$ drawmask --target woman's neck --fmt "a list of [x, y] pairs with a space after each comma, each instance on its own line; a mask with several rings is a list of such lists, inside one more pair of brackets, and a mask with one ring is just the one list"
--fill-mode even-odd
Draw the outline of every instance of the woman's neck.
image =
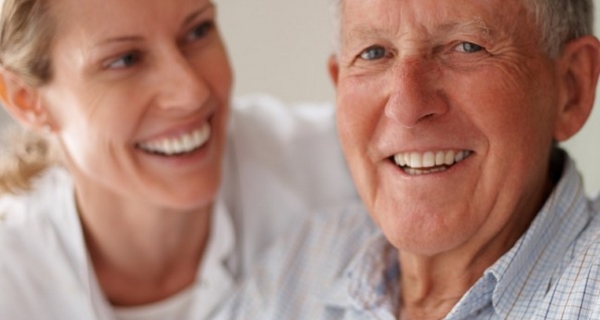
[[141, 305], [162, 300], [180, 291], [193, 283], [207, 243], [209, 235], [212, 207], [205, 207], [197, 210], [181, 211], [169, 210], [144, 203], [136, 203], [125, 200], [105, 190], [78, 190], [76, 196], [86, 244], [99, 284], [108, 300], [115, 305], [126, 306]]

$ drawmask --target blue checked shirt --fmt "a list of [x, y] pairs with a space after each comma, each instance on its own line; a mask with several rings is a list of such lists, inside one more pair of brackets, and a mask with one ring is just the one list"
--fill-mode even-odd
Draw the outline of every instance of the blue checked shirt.
[[[400, 270], [396, 251], [387, 241], [359, 203], [343, 209], [319, 215], [306, 224], [298, 227], [290, 238], [279, 243], [267, 257], [264, 264], [240, 289], [215, 318], [221, 320], [242, 319], [263, 320], [396, 319], [399, 297], [398, 291]], [[600, 319], [600, 219], [591, 202], [586, 198], [581, 179], [572, 162], [568, 160], [561, 180], [527, 231], [510, 250], [485, 271], [483, 275], [457, 303], [444, 319]]]

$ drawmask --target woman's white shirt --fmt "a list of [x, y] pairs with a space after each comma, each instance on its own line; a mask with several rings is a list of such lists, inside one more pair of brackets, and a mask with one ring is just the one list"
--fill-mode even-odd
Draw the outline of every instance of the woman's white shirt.
[[[186, 291], [158, 303], [134, 309], [117, 311], [117, 316], [102, 294], [88, 259], [80, 223], [76, 210], [72, 182], [68, 172], [60, 168], [49, 169], [37, 182], [33, 190], [20, 196], [5, 196], [0, 199], [0, 319], [22, 320], [51, 319], [134, 319], [145, 318], [209, 319], [209, 315], [227, 293], [257, 262], [264, 248], [298, 221], [300, 215], [306, 214], [321, 206], [327, 206], [357, 197], [337, 140], [332, 106], [305, 105], [290, 107], [264, 95], [237, 100], [232, 110], [232, 122], [223, 171], [223, 187], [216, 205], [213, 231], [207, 249], [207, 257], [199, 268], [198, 282]], [[184, 312], [188, 317], [180, 317], [177, 312]]]
[[213, 213], [210, 236], [206, 250], [194, 284], [185, 290], [163, 301], [144, 306], [117, 308], [113, 309], [117, 320], [153, 320], [176, 319], [208, 319], [212, 310], [217, 306], [227, 297], [234, 285], [234, 279], [226, 265], [233, 253], [235, 242], [235, 237], [230, 216], [222, 202], [218, 202]]
[[256, 264], [262, 250], [285, 232], [291, 226], [296, 226], [300, 217], [323, 207], [328, 207], [358, 199], [358, 195], [343, 156], [335, 123], [335, 110], [332, 104], [325, 103], [321, 104], [301, 103], [286, 105], [271, 96], [255, 95], [236, 99], [231, 115], [230, 138], [226, 154], [222, 194], [226, 204], [233, 217], [235, 233], [238, 240], [239, 274], [243, 275]]
[[84, 238], [74, 202], [73, 189], [69, 174], [63, 168], [51, 168], [38, 180], [33, 193], [1, 201], [0, 211], [0, 281], [0, 319], [115, 319], [119, 320], [190, 319], [207, 319], [212, 312], [234, 287], [234, 276], [226, 265], [232, 257], [235, 241], [231, 219], [222, 201], [217, 202], [213, 214], [211, 234], [203, 261], [199, 267], [196, 283], [176, 295], [158, 303], [132, 308], [113, 308], [107, 302], [98, 284], [84, 245]]

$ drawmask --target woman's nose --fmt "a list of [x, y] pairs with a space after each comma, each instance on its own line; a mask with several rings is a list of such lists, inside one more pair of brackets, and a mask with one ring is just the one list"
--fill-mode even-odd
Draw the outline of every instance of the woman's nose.
[[206, 103], [210, 96], [210, 88], [208, 82], [204, 78], [199, 66], [195, 65], [191, 60], [179, 51], [175, 51], [165, 55], [162, 63], [160, 63], [158, 76], [161, 78], [158, 82], [160, 87], [155, 102], [158, 108], [165, 111], [183, 113], [193, 111], [201, 107]]

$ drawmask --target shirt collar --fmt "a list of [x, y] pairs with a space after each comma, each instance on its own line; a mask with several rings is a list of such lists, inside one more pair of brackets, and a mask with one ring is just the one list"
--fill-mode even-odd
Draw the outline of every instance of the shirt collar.
[[398, 251], [392, 247], [378, 228], [374, 228], [373, 233], [370, 238], [346, 267], [339, 278], [335, 280], [331, 289], [325, 299], [326, 304], [330, 307], [359, 309], [360, 310], [380, 308], [388, 309], [392, 312], [397, 309], [398, 295], [399, 270]]
[[211, 221], [211, 228], [209, 232], [209, 237], [203, 257], [198, 269], [196, 286], [199, 291], [213, 296], [205, 299], [211, 299], [228, 291], [234, 286], [234, 278], [231, 271], [228, 267], [227, 262], [234, 253], [235, 245], [235, 236], [231, 218], [223, 202], [219, 199], [214, 203]]
[[222, 200], [218, 199], [214, 204], [211, 222], [211, 228], [206, 250], [200, 266], [199, 266], [195, 290], [194, 302], [190, 313], [194, 318], [203, 319], [207, 317], [231, 291], [234, 286], [234, 278], [230, 270], [228, 269], [227, 262], [234, 253], [235, 245], [235, 235], [231, 218]]
[[205, 261], [215, 262], [223, 265], [226, 260], [229, 259], [234, 252], [235, 246], [235, 234], [231, 217], [224, 203], [220, 198], [215, 203], [213, 209], [213, 215], [211, 221], [211, 226], [207, 248], [205, 255]]
[[[508, 252], [486, 271], [484, 278], [488, 278], [488, 283], [495, 284], [492, 300], [496, 313], [502, 318], [506, 318], [513, 308], [528, 308], [520, 304], [533, 305], [542, 299], [556, 275], [561, 273], [560, 260], [556, 257], [564, 257], [582, 231], [589, 223], [591, 216], [581, 179], [572, 160], [566, 160], [563, 176], [527, 231]], [[548, 272], [554, 273], [549, 277]]]
[[[554, 267], [539, 268], [540, 265], [552, 266], [560, 263], [555, 257], [564, 256], [577, 237], [590, 221], [591, 217], [581, 179], [571, 159], [566, 161], [563, 176], [527, 231], [508, 252], [489, 268], [485, 272], [482, 278], [470, 289], [449, 314], [449, 318], [463, 318], [474, 314], [492, 304], [497, 314], [506, 319], [512, 308], [520, 304], [540, 300], [553, 280], [547, 275], [548, 270], [555, 270], [558, 275], [561, 271]], [[370, 238], [358, 252], [339, 278], [334, 283], [325, 300], [329, 307], [360, 309], [385, 308], [395, 313], [399, 299], [398, 285], [400, 274], [397, 250], [392, 247], [377, 227]]]

